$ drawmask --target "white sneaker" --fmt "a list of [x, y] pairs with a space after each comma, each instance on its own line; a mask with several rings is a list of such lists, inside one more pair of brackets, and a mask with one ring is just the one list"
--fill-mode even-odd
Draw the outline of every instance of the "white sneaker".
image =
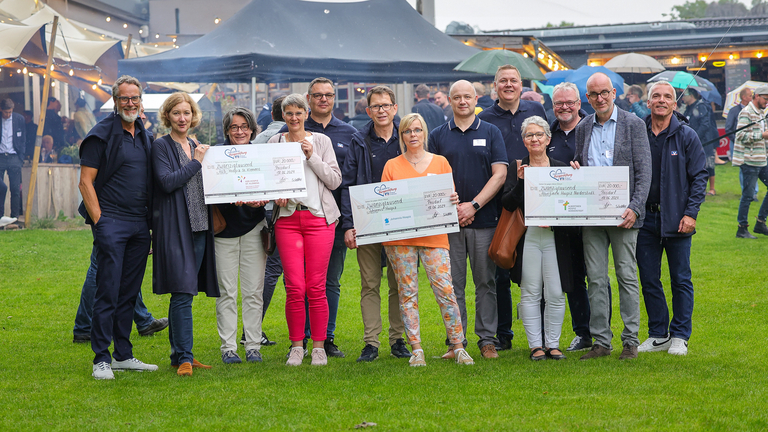
[[147, 364], [135, 358], [131, 358], [123, 361], [112, 360], [112, 370], [117, 371], [124, 371], [128, 370], [133, 371], [155, 371], [158, 369], [158, 365]]
[[472, 359], [465, 349], [459, 349], [455, 351], [455, 356], [457, 365], [458, 364], [469, 365], [473, 365], [474, 363], [473, 359]]
[[292, 366], [297, 366], [301, 365], [304, 355], [304, 351], [303, 347], [299, 346], [297, 347], [292, 347], [289, 353], [288, 359], [285, 365]]
[[327, 365], [327, 356], [324, 348], [313, 348], [311, 355], [312, 360], [311, 361], [311, 365], [318, 366], [323, 366]]
[[108, 379], [114, 379], [114, 375], [112, 370], [110, 364], [106, 362], [100, 362], [93, 365], [93, 371], [92, 375], [95, 379], [99, 380]]
[[669, 354], [683, 356], [687, 355], [688, 351], [688, 342], [680, 338], [673, 337], [671, 340], [671, 345], [668, 351]]
[[13, 223], [17, 221], [17, 218], [14, 218], [3, 216], [1, 217], [0, 218], [0, 227], [2, 227]]
[[663, 338], [658, 338], [650, 337], [641, 344], [638, 348], [638, 352], [652, 352], [665, 351], [669, 350], [671, 343], [671, 338], [668, 336]]
[[419, 349], [420, 350], [414, 350], [409, 360], [409, 365], [413, 367], [427, 366], [426, 365], [425, 358], [423, 350]]

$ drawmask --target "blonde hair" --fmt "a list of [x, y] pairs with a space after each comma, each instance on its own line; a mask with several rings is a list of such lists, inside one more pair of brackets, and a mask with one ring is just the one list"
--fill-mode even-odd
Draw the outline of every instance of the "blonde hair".
[[190, 125], [190, 129], [199, 125], [202, 117], [202, 113], [197, 103], [185, 92], [177, 92], [170, 95], [163, 103], [158, 110], [160, 119], [163, 126], [167, 128], [171, 128], [171, 123], [169, 117], [169, 115], [173, 108], [181, 103], [186, 102], [189, 104], [192, 112], [192, 119]]
[[423, 146], [425, 151], [428, 151], [428, 132], [425, 120], [420, 114], [416, 113], [411, 113], [402, 118], [399, 127], [399, 137], [401, 153], [405, 154], [407, 150], [403, 137], [403, 131], [409, 128], [413, 122], [417, 120], [421, 122], [423, 132], [424, 136]]

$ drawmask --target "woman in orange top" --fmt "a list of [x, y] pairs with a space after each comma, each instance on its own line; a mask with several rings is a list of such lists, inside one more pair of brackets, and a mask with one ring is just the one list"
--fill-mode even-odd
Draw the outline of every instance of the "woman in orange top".
[[[440, 308], [449, 339], [455, 354], [456, 362], [460, 364], [475, 364], [463, 346], [463, 330], [460, 312], [453, 289], [450, 269], [449, 246], [447, 234], [429, 236], [383, 243], [397, 279], [401, 313], [413, 354], [409, 362], [411, 366], [426, 366], [425, 357], [421, 345], [418, 306], [417, 302], [418, 290], [418, 263], [420, 258], [423, 265]], [[401, 120], [399, 128], [401, 155], [388, 161], [384, 168], [382, 181], [398, 180], [453, 172], [445, 157], [427, 152], [427, 132], [425, 128], [426, 123], [420, 114], [414, 113], [406, 116]], [[459, 204], [458, 195], [454, 192], [451, 197], [452, 204]]]

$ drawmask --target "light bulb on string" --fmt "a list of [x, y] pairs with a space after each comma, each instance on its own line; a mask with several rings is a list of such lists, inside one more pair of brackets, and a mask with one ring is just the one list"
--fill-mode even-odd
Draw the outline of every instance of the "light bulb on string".
[[25, 66], [22, 71], [16, 71], [20, 73], [23, 72], [25, 74], [29, 73], [28, 72], [28, 70]]
[[69, 76], [74, 76], [74, 70], [72, 69], [70, 69], [69, 74]]
[[99, 86], [102, 85], [103, 82], [101, 78], [100, 78], [97, 83]]

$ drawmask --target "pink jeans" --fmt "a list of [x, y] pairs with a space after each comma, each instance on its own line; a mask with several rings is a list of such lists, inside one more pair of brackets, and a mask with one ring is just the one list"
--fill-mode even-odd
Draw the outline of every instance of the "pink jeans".
[[314, 341], [325, 341], [328, 319], [328, 307], [326, 295], [326, 276], [335, 234], [335, 224], [327, 225], [325, 218], [316, 217], [306, 210], [302, 211], [297, 210], [291, 216], [279, 218], [276, 224], [276, 240], [283, 266], [286, 291], [286, 315], [290, 341], [300, 341], [304, 339], [305, 319], [305, 296], [308, 302], [311, 336]]

